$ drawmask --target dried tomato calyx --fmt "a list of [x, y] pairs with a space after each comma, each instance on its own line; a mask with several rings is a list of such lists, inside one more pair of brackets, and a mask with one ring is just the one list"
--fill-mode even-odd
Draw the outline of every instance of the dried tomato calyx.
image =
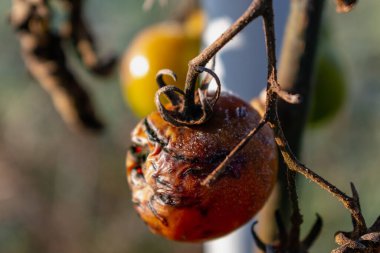
[[[196, 66], [195, 69], [197, 73], [196, 79], [203, 71], [207, 73], [206, 77], [201, 82], [200, 87], [196, 89], [197, 82], [195, 81], [187, 84], [184, 91], [173, 85], [167, 85], [162, 77], [165, 75], [169, 76], [176, 82], [176, 74], [172, 71], [165, 68], [157, 73], [156, 80], [160, 88], [156, 93], [155, 98], [155, 102], [158, 110], [164, 120], [175, 126], [191, 126], [203, 124], [212, 116], [214, 106], [219, 98], [221, 90], [221, 84], [219, 78], [213, 70], [202, 66]], [[218, 86], [213, 94], [208, 94], [208, 87], [213, 78]], [[170, 108], [166, 108], [161, 102], [160, 98], [163, 93], [167, 97], [171, 104]]]

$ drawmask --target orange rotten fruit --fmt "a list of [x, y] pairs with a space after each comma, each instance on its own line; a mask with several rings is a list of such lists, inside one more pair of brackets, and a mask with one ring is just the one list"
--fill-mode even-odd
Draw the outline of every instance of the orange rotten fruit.
[[220, 237], [234, 230], [250, 220], [261, 208], [268, 198], [275, 183], [277, 174], [277, 155], [273, 134], [270, 128], [266, 125], [247, 143], [245, 147], [231, 158], [222, 177], [208, 186], [203, 185], [202, 181], [213, 171], [240, 140], [260, 122], [260, 116], [250, 105], [233, 95], [223, 92], [215, 105], [213, 114], [207, 122], [198, 126], [186, 127], [176, 127], [163, 120], [159, 112], [153, 112], [140, 122], [132, 132], [132, 146], [127, 153], [126, 170], [128, 182], [131, 189], [135, 208], [141, 217], [153, 232], [173, 240], [197, 242]]

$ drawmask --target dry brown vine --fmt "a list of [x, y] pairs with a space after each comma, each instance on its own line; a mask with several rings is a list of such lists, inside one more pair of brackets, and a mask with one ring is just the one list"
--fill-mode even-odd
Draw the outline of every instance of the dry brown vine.
[[67, 63], [66, 56], [66, 51], [62, 45], [63, 39], [71, 39], [75, 45], [78, 53], [86, 66], [93, 72], [102, 75], [108, 74], [113, 67], [115, 62], [115, 57], [105, 61], [98, 57], [95, 50], [94, 41], [89, 30], [82, 17], [82, 1], [66, 0], [62, 0], [66, 5], [66, 10], [70, 18], [66, 25], [65, 32], [59, 32], [52, 24], [52, 11], [48, 0], [13, 0], [9, 21], [17, 33], [21, 48], [21, 51], [26, 67], [30, 73], [50, 95], [57, 110], [69, 127], [77, 130], [98, 131], [102, 129], [104, 125], [97, 115], [92, 102], [90, 96], [76, 76], [74, 72]]
[[104, 58], [100, 57], [96, 49], [96, 44], [89, 26], [86, 22], [83, 11], [84, 7], [83, 4], [83, 0], [60, 0], [63, 4], [64, 8], [66, 11], [69, 17], [66, 23], [61, 30], [62, 37], [70, 39], [73, 43], [76, 51], [82, 61], [83, 65], [93, 73], [100, 76], [105, 76], [109, 74], [113, 69], [116, 63], [117, 59], [114, 55]]
[[[172, 124], [177, 125], [203, 124], [208, 117], [200, 117], [194, 109], [196, 105], [196, 83], [199, 73], [199, 66], [203, 66], [230, 40], [254, 19], [260, 16], [263, 18], [267, 50], [268, 65], [266, 107], [266, 112], [261, 122], [237, 145], [231, 151], [217, 168], [204, 180], [203, 184], [209, 186], [222, 175], [229, 161], [260, 129], [264, 124], [268, 124], [273, 130], [275, 134], [275, 139], [283, 159], [288, 168], [288, 175], [289, 188], [293, 209], [292, 227], [289, 236], [283, 236], [283, 240], [289, 240], [294, 242], [286, 244], [283, 248], [276, 248], [264, 245], [256, 238], [261, 247], [270, 250], [267, 252], [307, 252], [308, 248], [313, 242], [321, 227], [321, 221], [317, 221], [305, 243], [299, 241], [299, 228], [302, 222], [302, 218], [299, 212], [297, 196], [295, 191], [294, 176], [295, 171], [317, 184], [337, 198], [350, 213], [353, 221], [353, 232], [337, 232], [336, 241], [340, 246], [334, 253], [343, 252], [378, 252], [380, 243], [380, 225], [379, 218], [372, 227], [367, 228], [366, 223], [361, 211], [358, 194], [353, 184], [351, 184], [352, 196], [346, 194], [300, 162], [293, 153], [284, 135], [278, 115], [277, 107], [278, 97], [289, 103], [299, 103], [299, 96], [290, 94], [282, 89], [278, 83], [277, 76], [272, 0], [253, 0], [249, 7], [235, 23], [213, 43], [201, 52], [199, 56], [190, 61], [186, 82], [183, 101], [177, 112], [185, 123], [173, 120]], [[352, 9], [356, 1], [352, 0], [337, 0], [337, 12], [346, 12]], [[162, 112], [163, 118], [167, 112]], [[193, 117], [195, 112], [195, 121]]]

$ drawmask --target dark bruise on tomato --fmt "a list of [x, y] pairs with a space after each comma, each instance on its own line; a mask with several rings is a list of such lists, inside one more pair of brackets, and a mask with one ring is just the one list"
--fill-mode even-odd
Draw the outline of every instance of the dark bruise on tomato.
[[174, 240], [198, 242], [222, 236], [241, 226], [252, 218], [265, 203], [275, 183], [277, 172], [277, 154], [273, 134], [268, 126], [264, 126], [249, 142], [246, 146], [233, 157], [228, 164], [227, 171], [223, 176], [209, 187], [201, 185], [202, 180], [209, 175], [226, 156], [235, 145], [252, 129], [258, 124], [260, 117], [251, 106], [235, 96], [228, 93], [223, 93], [214, 107], [213, 116], [205, 124], [191, 127], [176, 127], [163, 120], [158, 112], [153, 112], [138, 124], [132, 133], [133, 146], [128, 150], [126, 166], [128, 182], [132, 191], [134, 204], [137, 211], [153, 232]]

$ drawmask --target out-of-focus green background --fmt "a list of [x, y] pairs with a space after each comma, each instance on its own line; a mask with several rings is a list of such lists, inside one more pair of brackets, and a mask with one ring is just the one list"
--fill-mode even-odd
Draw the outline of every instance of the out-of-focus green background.
[[[365, 215], [368, 225], [371, 225], [380, 214], [380, 199], [378, 195], [380, 191], [380, 31], [378, 27], [380, 20], [378, 13], [380, 2], [376, 1], [358, 1], [358, 6], [349, 14], [339, 14], [335, 13], [334, 1], [327, 1], [327, 8], [324, 18], [329, 26], [332, 50], [336, 53], [343, 67], [348, 86], [346, 102], [343, 109], [329, 124], [320, 129], [308, 130], [303, 141], [303, 161], [321, 175], [347, 193], [351, 192], [349, 183], [354, 182], [360, 194], [363, 214]], [[351, 231], [352, 227], [349, 214], [343, 209], [341, 204], [308, 180], [301, 179], [301, 207], [304, 212], [305, 223], [303, 232], [307, 232], [315, 218], [316, 211], [322, 216], [325, 224], [320, 237], [311, 252], [329, 252], [335, 245], [333, 241], [333, 234], [338, 230]]]
[[[22, 61], [16, 36], [5, 20], [12, 1], [0, 0], [0, 252], [15, 253], [50, 252], [61, 253], [78, 252], [127, 253], [149, 252], [154, 253], [201, 252], [201, 245], [171, 242], [151, 234], [132, 209], [129, 190], [124, 176], [124, 159], [131, 129], [137, 121], [123, 103], [116, 73], [108, 79], [96, 79], [82, 68], [75, 57], [70, 58], [70, 62], [91, 93], [99, 111], [108, 124], [107, 129], [101, 136], [81, 135], [68, 130], [54, 109], [47, 93], [29, 76]], [[309, 130], [305, 133], [303, 159], [312, 168], [344, 190], [349, 191], [349, 182], [354, 181], [361, 195], [363, 211], [370, 224], [380, 213], [380, 199], [377, 195], [380, 191], [379, 177], [380, 151], [380, 43], [379, 17], [380, 1], [361, 1], [353, 13], [337, 15], [334, 11], [333, 1], [328, 1], [325, 19], [329, 25], [331, 44], [344, 69], [348, 83], [348, 94], [344, 108], [331, 122], [322, 128]], [[121, 54], [138, 30], [151, 23], [164, 19], [172, 11], [172, 6], [161, 9], [156, 6], [148, 14], [141, 10], [142, 1], [113, 1], [87, 0], [86, 14], [98, 39], [101, 52], [114, 52]], [[339, 229], [351, 230], [349, 215], [337, 201], [308, 181], [301, 179], [300, 200], [305, 219], [304, 231], [308, 231], [317, 211], [324, 219], [325, 225], [321, 236], [311, 252], [327, 252], [334, 247], [333, 234]]]

